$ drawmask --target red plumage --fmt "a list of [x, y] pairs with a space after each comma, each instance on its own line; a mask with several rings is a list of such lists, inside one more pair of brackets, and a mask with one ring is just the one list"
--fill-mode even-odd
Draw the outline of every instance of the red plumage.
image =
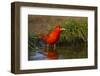
[[43, 41], [50, 45], [52, 45], [56, 43], [59, 39], [61, 31], [62, 31], [60, 25], [56, 25], [51, 32], [46, 35], [45, 35], [42, 37]]

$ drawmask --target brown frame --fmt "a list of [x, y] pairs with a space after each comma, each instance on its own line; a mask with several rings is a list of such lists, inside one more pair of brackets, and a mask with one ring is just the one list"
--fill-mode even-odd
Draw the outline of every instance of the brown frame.
[[[11, 72], [17, 74], [28, 73], [32, 73], [47, 72], [52, 72], [61, 71], [65, 71], [80, 70], [93, 69], [97, 69], [97, 31], [98, 33], [97, 28], [97, 7], [88, 6], [84, 6], [70, 5], [53, 4], [38, 3], [34, 3], [20, 2], [19, 2], [15, 2], [11, 3]], [[95, 20], [94, 18], [95, 25], [94, 23], [95, 27], [94, 29], [95, 31], [95, 41], [94, 39], [95, 45], [95, 50], [94, 48], [95, 52], [94, 54], [95, 56], [94, 55], [95, 63], [94, 61], [95, 65], [91, 66], [87, 66], [73, 67], [67, 67], [57, 68], [43, 69], [39, 69], [31, 70], [33, 69], [29, 70], [31, 69], [27, 70], [20, 70], [20, 29], [19, 31], [20, 27], [20, 8], [21, 6], [36, 7], [43, 7], [56, 8], [69, 9], [73, 9], [88, 10], [94, 10], [95, 14]]]

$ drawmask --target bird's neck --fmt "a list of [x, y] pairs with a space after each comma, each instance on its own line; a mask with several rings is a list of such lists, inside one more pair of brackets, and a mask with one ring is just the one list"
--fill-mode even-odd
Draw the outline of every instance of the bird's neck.
[[55, 30], [56, 35], [59, 36], [60, 36], [61, 31], [59, 30]]

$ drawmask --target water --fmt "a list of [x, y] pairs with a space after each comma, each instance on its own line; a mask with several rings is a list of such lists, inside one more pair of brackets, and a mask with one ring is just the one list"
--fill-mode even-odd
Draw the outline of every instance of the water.
[[43, 50], [45, 49], [38, 49], [31, 51], [29, 51], [29, 55], [28, 60], [48, 60], [61, 59], [73, 59], [86, 58], [88, 57], [87, 50], [87, 45], [85, 44], [80, 44], [82, 45], [72, 46], [60, 47], [56, 47], [55, 51], [54, 49]]

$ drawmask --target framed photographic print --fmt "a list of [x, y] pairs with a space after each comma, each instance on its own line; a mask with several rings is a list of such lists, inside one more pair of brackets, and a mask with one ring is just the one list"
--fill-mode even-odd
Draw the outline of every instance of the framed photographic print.
[[18, 2], [14, 2], [12, 3], [11, 4], [11, 72], [16, 74], [25, 73], [32, 73], [47, 72], [64, 71], [81, 70], [92, 69], [96, 69], [97, 67], [97, 7], [91, 6], [87, 6], [67, 5], [56, 4], [36, 3]]

